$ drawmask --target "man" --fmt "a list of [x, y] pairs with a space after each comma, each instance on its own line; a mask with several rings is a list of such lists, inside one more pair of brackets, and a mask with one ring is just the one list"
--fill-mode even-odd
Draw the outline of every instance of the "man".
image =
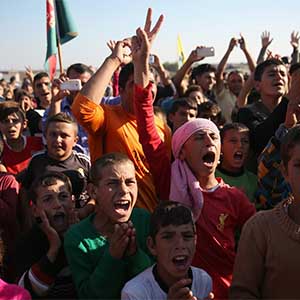
[[[85, 128], [89, 135], [89, 141], [91, 160], [93, 161], [105, 153], [114, 152], [121, 152], [126, 154], [134, 162], [139, 189], [139, 196], [137, 202], [137, 206], [148, 210], [152, 212], [158, 203], [152, 177], [146, 158], [139, 140], [133, 102], [133, 95], [134, 81], [133, 77], [134, 69], [132, 64], [127, 64], [129, 61], [129, 57], [126, 52], [126, 47], [130, 46], [129, 39], [117, 42], [111, 54], [107, 57], [102, 65], [85, 85], [76, 97], [72, 106], [72, 110], [79, 123]], [[105, 90], [114, 72], [122, 64], [126, 64], [120, 72], [119, 82], [121, 101], [121, 105], [108, 106], [103, 104], [99, 105], [99, 100], [104, 96]], [[170, 142], [170, 130], [161, 119], [156, 118], [155, 122], [161, 137], [166, 143]], [[151, 20], [151, 9], [148, 13], [145, 27], [150, 38], [153, 39], [157, 33], [163, 20], [162, 16], [154, 27], [150, 32]]]

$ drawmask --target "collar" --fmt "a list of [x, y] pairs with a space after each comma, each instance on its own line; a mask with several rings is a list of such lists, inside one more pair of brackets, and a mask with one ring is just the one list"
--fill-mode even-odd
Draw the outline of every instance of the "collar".
[[[163, 291], [167, 294], [168, 294], [169, 288], [167, 285], [160, 277], [157, 270], [157, 264], [155, 264], [152, 270], [152, 274], [153, 274], [155, 280]], [[188, 279], [189, 277], [192, 281], [192, 283], [188, 286], [191, 291], [193, 280], [193, 273], [191, 267], [190, 267], [188, 271]]]

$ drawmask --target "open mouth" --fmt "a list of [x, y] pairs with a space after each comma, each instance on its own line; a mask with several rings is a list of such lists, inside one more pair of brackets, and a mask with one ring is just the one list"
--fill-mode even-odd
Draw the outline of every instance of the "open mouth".
[[56, 213], [53, 217], [53, 219], [52, 217], [54, 223], [56, 224], [54, 225], [60, 226], [65, 224], [65, 217], [66, 219], [65, 213], [61, 212], [60, 213]]
[[120, 201], [116, 201], [114, 204], [114, 207], [116, 211], [128, 211], [130, 207], [130, 201], [126, 200], [118, 200]]
[[235, 152], [233, 156], [234, 160], [241, 161], [242, 161], [244, 156], [242, 152], [240, 151], [236, 151], [238, 152]]
[[179, 256], [175, 256], [172, 260], [172, 261], [176, 267], [176, 268], [181, 269], [185, 269], [183, 268], [189, 267], [189, 257], [185, 255], [177, 255]]
[[202, 159], [205, 165], [210, 166], [212, 166], [214, 164], [216, 156], [214, 152], [212, 151], [210, 151], [204, 155]]

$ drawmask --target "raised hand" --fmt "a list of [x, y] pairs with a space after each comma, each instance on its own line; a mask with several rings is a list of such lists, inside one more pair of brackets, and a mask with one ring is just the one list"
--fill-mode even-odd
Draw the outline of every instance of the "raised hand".
[[193, 295], [192, 291], [189, 289], [188, 285], [190, 285], [192, 281], [191, 279], [181, 279], [169, 288], [169, 291], [167, 296], [167, 300], [173, 300], [178, 299], [183, 300], [196, 300], [198, 299], [194, 296]]
[[263, 32], [262, 32], [261, 36], [261, 40], [262, 48], [266, 48], [272, 43], [273, 39], [273, 37], [271, 40], [270, 33], [269, 31], [265, 31]]
[[30, 80], [31, 84], [33, 84], [34, 76], [34, 74], [31, 67], [29, 66], [25, 66], [25, 73], [26, 77]]
[[292, 47], [298, 49], [299, 45], [299, 38], [300, 40], [299, 32], [297, 32], [293, 31], [291, 34], [291, 39], [290, 43]]
[[151, 31], [152, 19], [152, 9], [150, 8], [148, 8], [145, 24], [144, 29], [145, 33], [146, 33], [151, 47], [155, 38], [159, 31], [164, 19], [164, 16], [162, 15], [161, 14], [158, 20], [152, 30]]
[[237, 39], [233, 37], [234, 38], [231, 38], [228, 48], [231, 52], [233, 50], [236, 45], [237, 47], [238, 41], [238, 39]]
[[240, 34], [240, 39], [238, 41], [239, 44], [241, 49], [244, 51], [246, 50], [246, 44], [245, 39], [241, 33]]
[[53, 96], [51, 101], [54, 102], [62, 101], [64, 97], [70, 95], [70, 91], [66, 90], [62, 90], [60, 87], [61, 84], [69, 79], [66, 75], [66, 73], [61, 73], [63, 74], [60, 74], [59, 78], [53, 80], [52, 83], [52, 94]]
[[49, 244], [49, 248], [47, 254], [48, 257], [51, 262], [54, 262], [57, 256], [59, 250], [62, 244], [59, 235], [55, 229], [50, 225], [48, 218], [44, 210], [35, 206], [33, 208], [33, 214], [38, 225], [47, 237]]

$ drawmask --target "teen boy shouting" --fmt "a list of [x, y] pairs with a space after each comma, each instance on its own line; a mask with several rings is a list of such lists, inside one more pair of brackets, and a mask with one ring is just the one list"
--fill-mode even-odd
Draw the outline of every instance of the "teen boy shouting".
[[90, 176], [92, 198], [96, 200], [95, 213], [91, 215], [70, 229], [65, 238], [65, 250], [72, 272], [79, 298], [84, 299], [90, 298], [107, 299], [115, 299], [120, 298], [121, 289], [127, 281], [151, 265], [151, 260], [147, 254], [146, 239], [148, 234], [149, 214], [145, 210], [137, 208], [133, 209], [137, 199], [137, 184], [134, 165], [123, 153], [109, 153], [98, 159], [92, 164]]
[[153, 299], [187, 299], [194, 300], [207, 298], [211, 298], [212, 285], [212, 281], [209, 275], [203, 270], [195, 267], [191, 267], [191, 263], [196, 249], [196, 230], [195, 225], [191, 211], [186, 207], [176, 202], [168, 201], [164, 201], [155, 210], [150, 219], [150, 234], [147, 240], [147, 244], [150, 251], [157, 259], [157, 263], [144, 271], [126, 284], [122, 291], [122, 300]]

